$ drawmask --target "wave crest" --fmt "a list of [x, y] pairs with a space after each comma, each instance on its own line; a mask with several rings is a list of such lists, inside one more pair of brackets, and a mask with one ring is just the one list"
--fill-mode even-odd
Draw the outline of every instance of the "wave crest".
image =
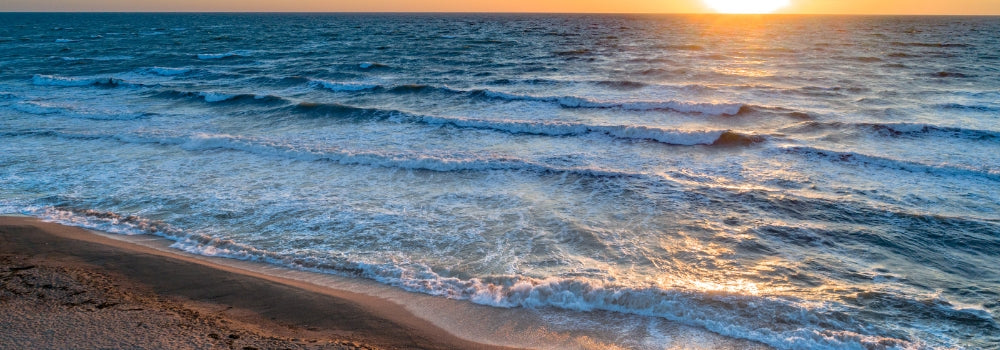
[[39, 86], [55, 86], [72, 87], [93, 86], [114, 87], [135, 85], [124, 81], [123, 79], [112, 77], [67, 77], [51, 75], [34, 75], [32, 79], [32, 84]]
[[279, 96], [262, 94], [230, 93], [226, 93], [211, 91], [202, 91], [198, 92], [175, 90], [167, 90], [154, 93], [153, 96], [169, 98], [192, 98], [204, 101], [210, 103], [218, 103], [223, 102], [234, 103], [241, 102], [263, 104], [278, 104], [289, 103], [289, 101]]
[[668, 110], [683, 113], [697, 113], [709, 115], [738, 115], [745, 104], [733, 103], [699, 103], [672, 101], [603, 101], [574, 96], [538, 96], [514, 94], [483, 89], [468, 91], [471, 96], [510, 101], [525, 101], [553, 103], [565, 108], [596, 108], [619, 109], [634, 111]]
[[[485, 89], [461, 90], [443, 86], [436, 86], [420, 84], [406, 84], [389, 87], [377, 84], [357, 82], [333, 82], [316, 79], [311, 79], [309, 85], [337, 92], [379, 91], [398, 94], [409, 93], [441, 93], [451, 95], [462, 95], [473, 98], [504, 101], [518, 101], [548, 103], [555, 104], [563, 108], [618, 109], [632, 111], [670, 111], [682, 113], [694, 113], [708, 115], [724, 115], [731, 116], [746, 113], [751, 110], [751, 106], [739, 103], [720, 103], [698, 102], [668, 101], [608, 101], [576, 96], [540, 96], [516, 94]], [[627, 81], [607, 81], [601, 83], [615, 86], [622, 89], [634, 89], [644, 87], [643, 83]]]
[[727, 130], [675, 130], [644, 126], [608, 125], [593, 125], [574, 123], [565, 123], [507, 120], [489, 120], [449, 117], [451, 118], [423, 116], [417, 117], [420, 121], [428, 124], [447, 125], [462, 127], [493, 130], [519, 134], [527, 134], [553, 136], [576, 136], [591, 133], [603, 134], [622, 139], [651, 140], [670, 145], [747, 145], [765, 141], [764, 136], [743, 134]]
[[139, 71], [143, 73], [169, 77], [170, 76], [174, 76], [183, 75], [189, 73], [194, 70], [191, 68], [182, 68], [160, 67], [150, 67]]

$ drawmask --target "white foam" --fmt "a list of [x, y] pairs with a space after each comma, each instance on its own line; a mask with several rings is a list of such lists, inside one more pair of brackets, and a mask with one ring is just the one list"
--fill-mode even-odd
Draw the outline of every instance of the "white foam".
[[119, 78], [109, 77], [66, 77], [50, 75], [35, 75], [32, 79], [33, 85], [44, 86], [55, 86], [74, 87], [105, 84], [112, 85], [132, 85]]
[[128, 216], [124, 217], [111, 213], [101, 216], [95, 216], [64, 209], [48, 207], [38, 209], [21, 211], [48, 221], [95, 230], [124, 235], [139, 235], [161, 232], [166, 232], [167, 225], [160, 223], [156, 223], [151, 220]]
[[[585, 312], [600, 310], [658, 318], [698, 327], [726, 336], [757, 341], [779, 348], [846, 349], [878, 347], [903, 348], [921, 348], [920, 344], [901, 339], [871, 334], [886, 334], [878, 325], [862, 324], [843, 316], [843, 306], [833, 302], [804, 302], [794, 298], [703, 292], [695, 290], [671, 289], [618, 285], [611, 281], [602, 281], [584, 278], [548, 278], [542, 279], [513, 276], [494, 276], [488, 281], [475, 278], [463, 279], [439, 275], [428, 266], [404, 260], [387, 263], [368, 263], [349, 260], [343, 257], [318, 258], [284, 254], [259, 249], [230, 240], [183, 232], [167, 224], [139, 217], [87, 210], [70, 210], [48, 207], [31, 209], [8, 208], [14, 204], [0, 202], [0, 209], [42, 217], [46, 220], [126, 235], [150, 233], [175, 240], [171, 247], [195, 254], [268, 263], [302, 270], [370, 279], [407, 290], [501, 308], [543, 308], [550, 307]], [[961, 313], [991, 319], [988, 312], [936, 301], [933, 306], [945, 313]]]
[[318, 79], [311, 79], [309, 85], [315, 87], [321, 87], [332, 91], [341, 92], [352, 92], [376, 89], [381, 86], [377, 84], [369, 84], [357, 82], [335, 82]]
[[717, 141], [727, 130], [675, 130], [644, 126], [610, 125], [593, 125], [573, 123], [508, 120], [489, 120], [454, 117], [440, 117], [424, 116], [419, 117], [420, 121], [430, 124], [448, 124], [457, 126], [496, 130], [514, 133], [520, 133], [555, 136], [571, 136], [589, 133], [600, 133], [623, 139], [646, 139], [674, 145], [708, 145]]
[[59, 38], [61, 39], [55, 39], [55, 41], [53, 42], [60, 43], [71, 43], [76, 42], [79, 40]]
[[[691, 326], [701, 327], [722, 335], [761, 342], [779, 348], [843, 349], [864, 348], [878, 345], [905, 348], [915, 345], [905, 340], [863, 334], [871, 330], [836, 318], [837, 306], [833, 304], [807, 305], [793, 299], [719, 294], [705, 294], [701, 292], [618, 286], [604, 282], [581, 279], [507, 277], [498, 282], [489, 283], [475, 278], [466, 280], [438, 275], [428, 267], [408, 262], [375, 264], [346, 261], [323, 261], [299, 257], [287, 257], [240, 245], [230, 241], [195, 239], [181, 239], [171, 246], [190, 253], [270, 263], [315, 272], [364, 277], [410, 291], [472, 302], [478, 304], [503, 308], [539, 308], [550, 307], [585, 312], [599, 310], [661, 318]], [[831, 324], [840, 329], [856, 329], [832, 332], [826, 330]], [[725, 306], [735, 303], [747, 306], [733, 309]], [[823, 315], [834, 310], [832, 318]]]
[[25, 206], [10, 200], [0, 198], [0, 215], [24, 215], [23, 211]]
[[538, 96], [514, 94], [489, 90], [479, 90], [485, 97], [514, 101], [532, 101], [550, 103], [554, 103], [566, 108], [615, 108], [636, 111], [669, 110], [684, 113], [697, 113], [709, 115], [736, 115], [744, 105], [736, 103], [698, 103], [674, 101], [605, 101], [573, 96]]

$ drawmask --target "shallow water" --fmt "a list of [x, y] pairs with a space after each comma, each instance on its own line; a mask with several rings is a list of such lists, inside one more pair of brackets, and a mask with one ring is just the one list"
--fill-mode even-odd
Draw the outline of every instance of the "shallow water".
[[996, 17], [882, 17], [531, 15], [410, 15], [0, 14], [0, 107], [0, 210], [124, 234], [155, 234], [174, 240], [174, 248], [372, 280], [400, 289], [496, 307], [536, 309], [550, 328], [587, 333], [593, 319], [621, 321], [594, 341], [630, 348], [655, 348], [668, 343], [658, 330], [681, 325], [782, 348], [998, 348], [1000, 300], [1000, 60]]

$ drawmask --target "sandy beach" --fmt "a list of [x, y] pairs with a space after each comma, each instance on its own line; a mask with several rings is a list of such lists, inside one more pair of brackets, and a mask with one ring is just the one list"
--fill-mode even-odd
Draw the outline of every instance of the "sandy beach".
[[250, 349], [304, 348], [363, 349], [492, 349], [497, 348], [463, 340], [432, 324], [416, 317], [397, 304], [377, 298], [244, 271], [101, 236], [83, 229], [55, 224], [24, 217], [0, 217], [0, 310], [0, 349], [48, 348], [217, 348]]

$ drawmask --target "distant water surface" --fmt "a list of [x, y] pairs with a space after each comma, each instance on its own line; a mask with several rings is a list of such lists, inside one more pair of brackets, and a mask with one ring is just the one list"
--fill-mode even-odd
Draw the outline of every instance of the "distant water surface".
[[[631, 320], [590, 345], [641, 348], [676, 346], [659, 328], [680, 324], [780, 348], [1000, 348], [1000, 43], [997, 17], [883, 17], [526, 15], [0, 14], [0, 203], [0, 213], [16, 213], [123, 234], [155, 234], [174, 240], [177, 249], [373, 280], [405, 290], [503, 308], [523, 308], [585, 320], [596, 313]], [[548, 328], [594, 326], [560, 321]]]

